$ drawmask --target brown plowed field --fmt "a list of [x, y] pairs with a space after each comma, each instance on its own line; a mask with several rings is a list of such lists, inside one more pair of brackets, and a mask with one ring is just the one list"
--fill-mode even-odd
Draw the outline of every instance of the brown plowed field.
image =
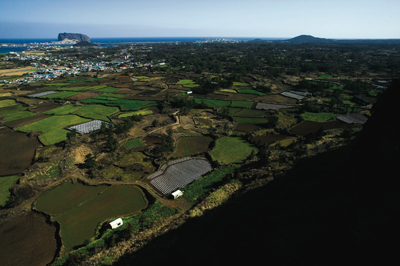
[[28, 167], [29, 167], [34, 157], [35, 151], [40, 145], [36, 138], [29, 138], [23, 133], [15, 132], [0, 134], [0, 176], [4, 176], [17, 174], [21, 173]]
[[321, 127], [324, 131], [325, 130], [340, 128], [349, 128], [360, 127], [360, 125], [351, 125], [341, 122], [337, 121], [323, 122], [303, 121], [302, 122], [290, 129], [290, 131], [296, 134], [303, 136], [313, 132], [317, 132]]
[[56, 103], [50, 102], [45, 102], [47, 103], [42, 103], [37, 105], [36, 107], [31, 109], [32, 112], [41, 113], [54, 109], [61, 106], [61, 105]]
[[87, 81], [83, 81], [81, 82], [71, 83], [65, 87], [85, 87], [98, 86], [99, 84], [99, 82], [97, 81], [93, 81], [85, 82]]
[[37, 115], [39, 116], [30, 117], [17, 120], [16, 120], [9, 122], [3, 123], [7, 126], [13, 128], [19, 127], [24, 125], [27, 124], [38, 121], [45, 118], [49, 117], [51, 115]]
[[263, 128], [258, 126], [254, 124], [243, 123], [239, 123], [234, 130], [240, 132], [249, 133], [253, 131], [255, 131], [263, 129]]
[[263, 144], [268, 144], [272, 143], [276, 141], [280, 141], [285, 139], [288, 138], [288, 137], [284, 135], [279, 135], [279, 134], [277, 135], [271, 135], [257, 136], [252, 138], [252, 141], [258, 142], [259, 141]]
[[85, 92], [75, 95], [70, 96], [63, 99], [78, 100], [80, 101], [92, 98], [98, 95], [99, 95], [99, 93], [91, 92]]
[[55, 238], [56, 232], [56, 227], [46, 223], [45, 217], [36, 213], [30, 212], [26, 214], [8, 222], [0, 226], [0, 251], [1, 265], [14, 266], [25, 266], [48, 265], [53, 259], [57, 249], [57, 243]]
[[257, 101], [269, 102], [274, 103], [292, 104], [296, 104], [297, 102], [297, 100], [287, 97], [280, 95], [267, 95], [263, 96], [259, 96], [257, 99]]
[[118, 76], [118, 80], [122, 83], [131, 83], [134, 81], [128, 76]]

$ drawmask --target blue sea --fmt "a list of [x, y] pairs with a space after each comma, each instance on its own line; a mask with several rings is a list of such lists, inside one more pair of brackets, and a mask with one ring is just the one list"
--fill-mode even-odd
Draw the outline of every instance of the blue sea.
[[[194, 42], [203, 40], [216, 39], [226, 39], [242, 41], [247, 41], [256, 39], [257, 37], [252, 38], [246, 37], [183, 37], [123, 37], [121, 38], [91, 38], [91, 42], [98, 44], [106, 44], [110, 45], [114, 44], [133, 43], [151, 43], [174, 42]], [[43, 43], [48, 42], [57, 41], [57, 38], [43, 38], [39, 39], [0, 39], [0, 44], [5, 43], [19, 44], [38, 43]], [[0, 53], [19, 52], [27, 49], [27, 47], [0, 47]], [[281, 40], [286, 38], [258, 38], [264, 40]]]

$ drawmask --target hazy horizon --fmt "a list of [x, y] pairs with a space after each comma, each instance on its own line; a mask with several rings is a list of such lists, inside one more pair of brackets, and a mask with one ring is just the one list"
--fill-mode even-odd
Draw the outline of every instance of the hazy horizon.
[[292, 0], [270, 0], [266, 1], [258, 0], [241, 1], [237, 0], [206, 0], [197, 2], [177, 0], [150, 0], [141, 2], [124, 0], [110, 1], [100, 0], [70, 1], [58, 2], [47, 0], [30, 1], [26, 0], [2, 0], [0, 4], [2, 15], [0, 19], [0, 39], [57, 38], [58, 33], [63, 32], [80, 33], [85, 34], [92, 38], [179, 37], [214, 38], [218, 37], [233, 38], [279, 38], [286, 39], [305, 34], [321, 38], [338, 39], [400, 39], [400, 1], [378, 0], [343, 0], [333, 1], [321, 0], [317, 1], [313, 0], [296, 1]]

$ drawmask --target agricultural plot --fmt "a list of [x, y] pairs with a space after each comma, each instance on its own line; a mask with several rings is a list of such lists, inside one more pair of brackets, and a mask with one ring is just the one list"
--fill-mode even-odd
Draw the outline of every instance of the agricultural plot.
[[54, 116], [43, 119], [39, 121], [35, 122], [16, 128], [16, 130], [28, 133], [32, 131], [35, 132], [44, 132], [39, 137], [41, 141], [44, 145], [51, 145], [62, 141], [67, 139], [66, 135], [69, 131], [65, 130], [66, 127], [87, 122], [90, 120], [74, 115], [65, 115], [63, 116]]
[[21, 173], [28, 167], [29, 167], [34, 157], [35, 151], [40, 145], [36, 139], [32, 138], [28, 138], [25, 134], [17, 132], [6, 133], [0, 134], [0, 176], [4, 176], [17, 174]]
[[236, 169], [236, 165], [231, 165], [229, 166], [223, 167], [219, 169], [214, 171], [200, 179], [190, 184], [186, 187], [182, 189], [184, 193], [182, 198], [184, 198], [190, 202], [195, 202], [199, 197], [205, 193], [210, 190], [210, 189], [213, 184], [223, 180], [227, 174], [232, 173]]
[[32, 97], [36, 98], [44, 96], [53, 94], [58, 93], [57, 91], [53, 91], [49, 90], [50, 91], [47, 91], [31, 95], [28, 95], [28, 97]]
[[57, 115], [64, 115], [71, 114], [77, 111], [83, 107], [81, 106], [75, 106], [71, 104], [68, 104], [45, 112], [43, 113], [50, 115], [52, 114]]
[[157, 106], [159, 104], [155, 101], [148, 101], [134, 100], [130, 100], [120, 99], [122, 100], [118, 100], [107, 103], [107, 105], [114, 106], [118, 106], [123, 111], [136, 110], [146, 108], [153, 106]]
[[124, 169], [124, 171], [121, 175], [122, 180], [125, 181], [139, 180], [148, 174], [152, 173], [157, 169], [153, 165], [150, 158], [141, 152], [136, 152], [132, 153], [126, 154], [114, 164], [120, 168]]
[[154, 187], [165, 195], [168, 195], [177, 189], [184, 187], [195, 180], [201, 178], [201, 176], [210, 171], [212, 171], [212, 167], [210, 163], [205, 159], [201, 158], [196, 158], [187, 157], [172, 161], [162, 166], [160, 170], [147, 177], [147, 179]]
[[258, 149], [244, 140], [240, 138], [236, 137], [222, 137], [216, 141], [216, 145], [210, 153], [210, 155], [213, 159], [222, 163], [228, 164], [233, 163], [239, 163], [243, 161], [250, 155], [252, 151], [258, 152]]
[[0, 109], [0, 117], [4, 117], [3, 120], [3, 122], [8, 122], [22, 119], [36, 116], [39, 114], [35, 113], [26, 110], [26, 107], [22, 107], [21, 105], [13, 105], [15, 106], [5, 107]]
[[74, 112], [74, 114], [87, 118], [101, 120], [109, 122], [110, 121], [108, 117], [113, 114], [118, 112], [119, 111], [118, 107], [113, 107], [101, 105], [86, 105]]
[[364, 115], [356, 113], [350, 113], [352, 114], [342, 115], [338, 116], [337, 119], [344, 122], [348, 124], [365, 124], [368, 119]]
[[252, 101], [232, 101], [231, 103], [231, 107], [244, 108], [251, 109], [252, 107], [254, 102]]
[[101, 128], [101, 124], [104, 123], [103, 121], [99, 120], [94, 120], [92, 121], [76, 125], [68, 128], [70, 130], [76, 129], [77, 132], [81, 134], [86, 134], [96, 130], [98, 130]]
[[257, 95], [262, 96], [266, 95], [266, 93], [261, 92], [251, 89], [240, 89], [236, 90], [240, 93], [247, 94], [253, 94]]
[[0, 207], [4, 206], [8, 200], [11, 195], [10, 189], [14, 186], [15, 182], [17, 181], [19, 177], [17, 176], [7, 176], [9, 177], [4, 177], [0, 178]]
[[242, 87], [250, 87], [250, 84], [242, 82], [233, 82], [233, 86]]
[[131, 140], [127, 142], [122, 146], [127, 149], [128, 149], [128, 150], [137, 148], [141, 147], [145, 145], [141, 139], [133, 139], [135, 140]]
[[64, 98], [73, 96], [77, 94], [79, 94], [79, 92], [69, 91], [64, 91], [55, 93], [51, 94], [48, 94], [40, 97], [43, 98], [47, 98], [51, 99], [56, 98]]
[[77, 94], [67, 97], [66, 97], [63, 99], [74, 100], [82, 101], [84, 100], [93, 98], [99, 95], [99, 93], [93, 92], [84, 92]]
[[7, 107], [15, 105], [16, 105], [18, 104], [14, 101], [16, 100], [10, 99], [6, 100], [1, 100], [0, 103], [0, 108]]
[[331, 113], [327, 113], [323, 112], [317, 113], [306, 112], [300, 115], [304, 120], [316, 122], [325, 122], [329, 120], [338, 116], [337, 114]]
[[178, 85], [182, 85], [184, 87], [191, 88], [195, 87], [199, 87], [200, 85], [195, 83], [193, 80], [185, 79], [183, 79], [176, 83]]
[[321, 127], [324, 131], [325, 130], [340, 128], [349, 128], [360, 127], [360, 125], [351, 125], [341, 122], [337, 121], [321, 122], [306, 121], [302, 121], [297, 125], [291, 128], [290, 131], [298, 135], [304, 136], [310, 133], [314, 133], [318, 131]]
[[292, 105], [272, 104], [268, 103], [258, 102], [255, 108], [257, 109], [270, 110], [277, 110], [291, 108], [295, 107]]
[[209, 107], [220, 107], [229, 106], [231, 103], [231, 101], [217, 100], [201, 98], [193, 98], [195, 99], [195, 103], [199, 104], [202, 103], [206, 104]]
[[247, 109], [243, 109], [233, 115], [236, 117], [252, 117], [261, 118], [265, 116], [266, 116], [266, 112], [261, 110]]
[[56, 232], [56, 227], [47, 223], [44, 216], [31, 211], [27, 213], [1, 225], [0, 228], [0, 256], [2, 265], [48, 265], [53, 259], [57, 249], [57, 242], [55, 238]]
[[109, 218], [129, 215], [137, 212], [147, 207], [148, 203], [143, 193], [137, 186], [127, 185], [99, 186], [95, 187], [82, 185], [78, 183], [74, 184], [65, 183], [43, 194], [37, 201], [35, 208], [52, 215], [57, 222], [60, 223], [61, 229], [60, 233], [66, 250], [71, 250], [74, 246], [82, 244], [87, 239], [94, 237], [96, 226], [102, 221]]
[[207, 151], [210, 144], [213, 140], [211, 137], [198, 136], [195, 136], [191, 137], [183, 137], [181, 138], [177, 141], [176, 150], [170, 157], [171, 158], [180, 158], [205, 152]]
[[143, 109], [145, 110], [141, 110], [132, 112], [124, 113], [118, 116], [118, 118], [123, 118], [130, 117], [136, 115], [144, 115], [142, 116], [153, 114], [153, 111], [149, 109]]
[[234, 115], [233, 120], [238, 123], [253, 124], [263, 124], [268, 123], [268, 119], [266, 118], [248, 117], [239, 117], [235, 116]]
[[32, 116], [25, 118], [20, 119], [11, 121], [9, 122], [4, 122], [4, 125], [11, 128], [16, 128], [33, 122], [38, 121], [45, 118], [49, 117], [49, 115], [38, 115], [36, 116]]

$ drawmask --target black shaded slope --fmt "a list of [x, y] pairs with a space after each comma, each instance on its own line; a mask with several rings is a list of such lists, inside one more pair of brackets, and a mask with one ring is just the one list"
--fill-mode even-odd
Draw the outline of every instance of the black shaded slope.
[[400, 158], [399, 153], [398, 124], [396, 102], [399, 98], [400, 85], [397, 81], [375, 105], [373, 117], [367, 123], [355, 143], [350, 146], [325, 153], [298, 163], [289, 173], [262, 187], [240, 195], [221, 207], [189, 221], [182, 226], [159, 237], [137, 252], [123, 257], [114, 265], [154, 265], [171, 262], [186, 265], [250, 265], [254, 263], [265, 265], [337, 265], [341, 264], [378, 265], [391, 261], [397, 254], [399, 234], [398, 226], [400, 222], [398, 216], [400, 201], [400, 190], [397, 183]]

